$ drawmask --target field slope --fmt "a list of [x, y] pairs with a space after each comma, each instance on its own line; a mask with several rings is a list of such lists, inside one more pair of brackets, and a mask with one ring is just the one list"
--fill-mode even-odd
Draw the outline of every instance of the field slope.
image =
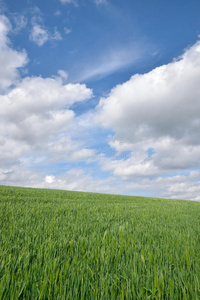
[[64, 191], [0, 186], [0, 299], [87, 299], [173, 299], [200, 299], [200, 203], [195, 202], [137, 197], [120, 196]]

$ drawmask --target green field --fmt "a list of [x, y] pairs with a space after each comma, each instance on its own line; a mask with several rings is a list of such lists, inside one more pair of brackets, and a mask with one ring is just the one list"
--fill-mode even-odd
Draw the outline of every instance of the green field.
[[72, 300], [79, 299], [173, 299], [200, 299], [200, 203], [196, 202], [99, 194], [52, 190], [10, 187], [0, 186], [0, 299], [68, 299]]

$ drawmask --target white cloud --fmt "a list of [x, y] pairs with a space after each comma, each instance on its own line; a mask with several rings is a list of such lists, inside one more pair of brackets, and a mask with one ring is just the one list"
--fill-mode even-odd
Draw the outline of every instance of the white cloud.
[[151, 138], [158, 138], [168, 136], [178, 139], [184, 138], [186, 142], [196, 144], [195, 140], [199, 133], [199, 111], [200, 107], [199, 100], [199, 94], [200, 88], [199, 84], [200, 72], [200, 44], [199, 42], [191, 48], [187, 50], [180, 60], [171, 63], [157, 68], [147, 74], [141, 75], [135, 75], [127, 82], [114, 88], [111, 92], [108, 98], [101, 99], [99, 106], [99, 114], [97, 118], [104, 126], [111, 127], [116, 130], [116, 134], [120, 137], [119, 140], [126, 140], [133, 143], [142, 141]]
[[63, 107], [68, 108], [73, 104], [77, 102], [83, 101], [92, 97], [92, 89], [87, 88], [85, 84], [70, 84], [63, 85], [61, 80], [58, 78], [27, 77], [26, 77], [19, 83], [17, 87], [10, 91], [8, 94], [0, 96], [1, 102], [1, 108], [0, 113], [2, 118], [12, 118], [13, 121], [18, 120], [24, 117], [24, 115], [37, 113], [38, 114], [42, 113], [46, 113], [52, 109], [59, 109]]
[[51, 36], [50, 39], [53, 40], [59, 41], [62, 40], [62, 37], [59, 31], [58, 31], [55, 27], [54, 32]]
[[126, 185], [127, 190], [131, 190], [139, 191], [144, 193], [145, 192], [154, 196], [169, 198], [174, 199], [180, 199], [187, 200], [200, 201], [199, 193], [200, 191], [200, 172], [194, 172], [197, 174], [193, 174], [193, 170], [187, 175], [178, 175], [170, 177], [159, 177], [156, 179], [150, 180], [152, 179], [145, 179], [141, 181], [137, 182], [131, 182]]
[[25, 28], [28, 22], [27, 18], [25, 16], [21, 15], [14, 14], [13, 19], [14, 19], [15, 27], [14, 32], [17, 33], [23, 29], [24, 28]]
[[51, 175], [47, 175], [45, 178], [46, 183], [50, 183], [50, 184], [54, 182], [55, 182], [55, 176]]
[[[51, 188], [56, 188], [69, 190], [82, 191], [104, 192], [106, 192], [110, 189], [112, 189], [111, 184], [112, 186], [113, 178], [102, 179], [100, 180], [95, 180], [90, 172], [86, 172], [81, 169], [75, 168], [74, 168], [69, 171], [62, 174], [56, 177], [54, 182], [48, 185], [43, 183], [39, 185], [41, 186]], [[114, 187], [113, 190], [114, 192]]]
[[70, 154], [72, 155], [69, 156], [69, 160], [72, 161], [76, 161], [85, 160], [89, 158], [93, 158], [95, 154], [95, 151], [91, 149], [82, 149], [78, 150]]
[[[75, 0], [61, 0], [59, 1], [63, 4], [69, 3], [67, 4], [71, 3], [77, 6], [77, 1]], [[100, 5], [107, 4], [107, 0], [93, 0], [96, 5]]]
[[160, 193], [160, 197], [170, 198], [175, 199], [180, 199], [187, 200], [200, 201], [199, 193], [200, 191], [200, 172], [198, 171], [192, 171], [187, 175], [178, 175], [170, 177], [160, 177], [155, 180], [151, 181], [152, 180], [147, 180], [140, 183], [142, 184], [147, 191], [152, 191], [152, 192], [156, 190], [157, 193]]
[[23, 119], [24, 116], [28, 114], [36, 114], [46, 113], [54, 109], [59, 109], [63, 107], [69, 108], [73, 103], [81, 101], [88, 99], [92, 96], [92, 91], [83, 84], [71, 84], [63, 85], [61, 80], [52, 78], [32, 77], [27, 77], [22, 80], [20, 84], [6, 95], [1, 95], [1, 108], [0, 113], [2, 118], [13, 120], [13, 121]]
[[12, 49], [11, 46], [8, 36], [8, 34], [11, 30], [12, 29], [11, 25], [9, 21], [5, 16], [1, 15], [0, 18], [0, 66], [1, 64], [0, 73], [0, 92], [4, 91], [12, 85], [17, 83], [19, 76], [18, 68], [24, 67], [27, 62], [27, 56], [25, 50], [21, 52]]
[[70, 34], [72, 30], [66, 27], [64, 27], [64, 31], [66, 34]]
[[110, 145], [114, 145], [123, 140], [128, 146], [130, 151], [137, 148], [140, 152], [145, 152], [147, 156], [149, 148], [154, 149], [155, 154], [148, 158], [148, 163], [145, 159], [142, 163], [131, 162], [131, 160], [112, 162], [111, 166], [114, 174], [126, 178], [134, 176], [156, 176], [171, 171], [178, 171], [186, 169], [198, 167], [200, 163], [200, 103], [199, 99], [200, 91], [200, 42], [198, 42], [190, 48], [178, 59], [169, 64], [157, 68], [146, 74], [132, 76], [131, 79], [123, 84], [117, 86], [112, 90], [107, 98], [102, 98], [98, 106], [95, 120], [104, 126], [112, 129], [115, 133]]
[[59, 1], [63, 4], [69, 3], [67, 4], [71, 3], [75, 5], [77, 5], [77, 2], [74, 0], [61, 0]]
[[1, 140], [3, 140], [3, 143], [0, 143], [0, 163], [1, 167], [6, 167], [11, 166], [16, 163], [16, 162], [19, 158], [19, 157], [25, 153], [29, 152], [31, 149], [30, 145], [23, 141], [19, 143], [19, 142], [14, 140], [7, 137], [3, 137], [2, 135]]
[[194, 171], [190, 172], [188, 176], [182, 175], [171, 177], [160, 177], [156, 179], [144, 179], [141, 181], [134, 181], [124, 182], [118, 181], [113, 177], [109, 177], [105, 179], [94, 179], [93, 174], [89, 171], [85, 172], [84, 170], [78, 168], [74, 168], [66, 172], [59, 175], [54, 175], [50, 173], [47, 175], [41, 172], [31, 171], [21, 166], [15, 166], [17, 167], [4, 168], [0, 168], [0, 184], [4, 185], [23, 186], [28, 187], [48, 188], [94, 192], [118, 194], [131, 194], [138, 195], [147, 194], [156, 197], [162, 197], [174, 199], [178, 199], [200, 201], [200, 172]]
[[107, 4], [107, 0], [94, 0], [94, 2], [98, 5]]
[[36, 15], [31, 19], [32, 27], [29, 37], [31, 41], [35, 42], [38, 46], [42, 46], [48, 41], [60, 41], [62, 40], [62, 36], [59, 31], [55, 27], [53, 33], [51, 33], [49, 29], [48, 29], [44, 26], [43, 21], [40, 10], [38, 11], [36, 8], [37, 15]]
[[113, 158], [100, 157], [99, 160], [101, 167], [103, 171], [108, 171], [112, 172], [114, 176], [120, 177], [124, 181], [128, 180], [132, 180], [136, 178], [144, 177], [148, 177], [156, 176], [160, 175], [161, 171], [158, 167], [154, 165], [152, 161], [148, 159], [146, 153], [139, 155], [139, 153], [134, 154], [134, 152], [132, 152], [127, 159], [125, 156], [123, 159], [123, 155], [119, 157]]
[[7, 47], [7, 45], [9, 42], [9, 40], [7, 36], [9, 32], [10, 30], [11, 32], [12, 27], [10, 22], [6, 16], [2, 15], [0, 15], [0, 33], [1, 37], [0, 42], [1, 47]]
[[38, 46], [42, 46], [44, 43], [48, 41], [49, 37], [47, 30], [40, 25], [38, 24], [34, 24], [30, 34], [30, 40], [31, 40], [37, 44]]
[[59, 76], [65, 80], [68, 78], [68, 73], [66, 71], [62, 70], [58, 70], [58, 72], [57, 72]]
[[141, 49], [141, 47], [135, 44], [136, 45], [127, 45], [126, 47], [120, 48], [115, 48], [111, 50], [109, 50], [105, 52], [99, 57], [95, 57], [94, 61], [91, 62], [91, 61], [87, 63], [87, 68], [83, 68], [83, 69], [82, 73], [81, 71], [77, 80], [80, 81], [90, 80], [96, 78], [102, 78], [117, 71], [133, 64], [137, 62], [141, 57], [144, 53], [144, 49]]
[[[108, 97], [101, 100], [96, 113], [96, 121], [113, 130], [116, 134], [109, 143], [113, 150], [113, 155], [110, 159], [101, 153], [97, 155], [90, 145], [94, 135], [93, 112], [89, 112], [83, 116], [76, 117], [72, 109], [73, 104], [92, 98], [92, 91], [83, 84], [66, 84], [68, 74], [63, 70], [58, 70], [58, 75], [51, 78], [33, 77], [26, 77], [21, 80], [17, 69], [25, 66], [27, 59], [26, 52], [18, 52], [12, 49], [7, 35], [12, 29], [9, 21], [6, 17], [0, 16], [0, 62], [3, 67], [0, 73], [0, 86], [2, 93], [0, 100], [0, 184], [55, 188], [100, 192], [132, 194], [139, 194], [146, 193], [161, 197], [178, 198], [194, 200], [199, 200], [200, 171], [193, 171], [186, 175], [166, 176], [169, 172], [174, 174], [197, 167], [200, 161], [200, 107], [199, 103], [200, 87], [200, 42], [186, 50], [183, 56], [169, 64], [158, 68], [144, 75], [135, 75], [127, 82], [114, 88]], [[93, 179], [99, 176], [99, 170], [95, 170], [95, 175], [87, 167], [87, 172], [76, 168], [56, 176], [52, 171], [38, 172], [31, 171], [26, 168], [34, 163], [48, 162], [51, 167], [51, 158], [53, 164], [59, 162], [99, 162], [101, 170], [114, 174], [106, 179]], [[109, 58], [102, 57], [94, 67], [83, 72], [80, 76], [87, 78], [106, 75], [133, 62], [137, 57], [136, 53], [133, 60], [128, 49], [111, 52]], [[36, 37], [38, 45], [43, 44], [48, 40], [60, 40], [59, 33], [55, 28], [54, 34], [44, 27], [42, 18], [35, 18], [32, 22], [32, 26], [38, 26], [46, 32], [48, 39], [44, 42]], [[149, 148], [154, 150], [149, 154]]]
[[0, 168], [0, 184], [3, 184], [15, 186], [33, 187], [44, 188], [49, 188], [82, 191], [105, 192], [112, 189], [114, 194], [116, 190], [114, 186], [112, 188], [111, 186], [113, 182], [113, 178], [110, 178], [98, 180], [94, 180], [92, 176], [89, 172], [84, 172], [83, 170], [74, 168], [60, 175], [56, 176], [52, 174], [44, 175], [42, 172], [40, 173], [28, 170], [26, 168], [19, 166], [8, 169], [4, 169]]
[[[78, 140], [73, 140], [70, 136], [69, 134], [63, 137], [59, 138], [58, 138], [49, 143], [48, 144], [46, 148], [47, 149], [47, 153], [50, 158], [50, 162], [58, 162], [56, 161], [62, 162], [66, 161], [70, 162], [74, 162], [81, 161], [90, 162], [96, 159], [96, 157], [95, 150], [91, 149], [85, 148], [84, 141]], [[74, 121], [77, 122], [77, 119]]]
[[55, 11], [54, 16], [60, 16], [61, 14], [60, 10], [56, 10], [58, 11]]
[[58, 78], [25, 77], [17, 87], [12, 90], [7, 94], [0, 96], [0, 123], [1, 127], [0, 134], [5, 142], [0, 147], [2, 162], [9, 163], [9, 160], [15, 160], [23, 154], [28, 153], [37, 149], [44, 151], [50, 139], [58, 135], [58, 134], [67, 132], [74, 121], [74, 112], [69, 109], [73, 103], [83, 101], [90, 98], [93, 92], [84, 85], [78, 84], [71, 84], [63, 85], [62, 81]]
[[[0, 58], [4, 67], [4, 72], [0, 73], [0, 86], [7, 87], [12, 84], [16, 83], [16, 86], [0, 95], [0, 165], [6, 167], [21, 163], [26, 163], [37, 152], [38, 156], [47, 160], [49, 143], [52, 147], [52, 141], [58, 139], [60, 134], [65, 136], [69, 135], [72, 124], [74, 124], [75, 116], [74, 112], [70, 108], [74, 103], [84, 101], [92, 97], [92, 90], [87, 88], [85, 84], [63, 84], [67, 77], [67, 73], [63, 70], [58, 71], [59, 75], [52, 78], [32, 77], [26, 77], [20, 80], [16, 67], [24, 65], [27, 61], [26, 55], [13, 50], [9, 46], [9, 40], [7, 36], [11, 28], [9, 21], [6, 17], [1, 16], [0, 21], [0, 34], [2, 38], [0, 41], [0, 53], [4, 55], [4, 59]], [[89, 158], [91, 154], [90, 150], [76, 145], [75, 150], [71, 156], [72, 161]], [[39, 21], [39, 18], [34, 18], [33, 22]]]

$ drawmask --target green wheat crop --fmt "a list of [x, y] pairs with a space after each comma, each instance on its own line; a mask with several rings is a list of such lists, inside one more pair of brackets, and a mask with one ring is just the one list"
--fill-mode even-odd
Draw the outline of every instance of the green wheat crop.
[[0, 186], [0, 299], [57, 299], [84, 299], [88, 300], [93, 299], [111, 300], [122, 299], [189, 299], [200, 299], [200, 203], [187, 201], [109, 195], [41, 189], [19, 188]]

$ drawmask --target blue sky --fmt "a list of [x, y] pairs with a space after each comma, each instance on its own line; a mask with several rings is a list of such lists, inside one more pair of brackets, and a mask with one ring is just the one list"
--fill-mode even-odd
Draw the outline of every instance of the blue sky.
[[200, 1], [160, 1], [78, 0], [4, 1], [0, 0], [0, 7], [0, 146], [0, 184], [54, 188], [97, 192], [200, 200], [200, 85]]

